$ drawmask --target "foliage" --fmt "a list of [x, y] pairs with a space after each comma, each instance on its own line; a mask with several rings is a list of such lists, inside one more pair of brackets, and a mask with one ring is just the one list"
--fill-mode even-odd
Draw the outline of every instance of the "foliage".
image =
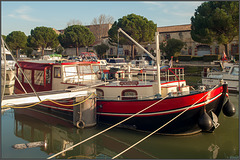
[[218, 55], [214, 54], [212, 55], [204, 55], [203, 57], [203, 61], [206, 62], [211, 62], [215, 60], [220, 60], [221, 59], [221, 55]]
[[71, 19], [67, 24], [67, 26], [76, 25], [82, 25], [82, 22], [79, 20]]
[[106, 53], [109, 48], [109, 46], [105, 44], [102, 43], [101, 45], [98, 45], [94, 47], [95, 50], [99, 56], [100, 57], [102, 57], [104, 53]]
[[[109, 42], [112, 46], [113, 45], [117, 46], [118, 42], [118, 29], [121, 28], [131, 37], [136, 41], [139, 43], [144, 42], [149, 43], [153, 41], [154, 41], [155, 33], [157, 30], [157, 25], [152, 21], [142, 16], [133, 14], [130, 14], [126, 16], [121, 17], [123, 18], [118, 19], [118, 22], [115, 21], [111, 28], [108, 32], [109, 38]], [[134, 45], [132, 41], [130, 40], [125, 36], [121, 34], [119, 34], [119, 44], [122, 45], [132, 45], [132, 47], [134, 47]], [[134, 58], [133, 52], [132, 51], [133, 58]], [[133, 51], [134, 49], [131, 50]]]
[[190, 55], [180, 55], [182, 56], [178, 56], [178, 60], [181, 61], [191, 61], [192, 56]]
[[200, 5], [196, 10], [193, 17], [191, 17], [191, 35], [193, 40], [202, 43], [212, 44], [215, 41], [220, 44], [223, 44], [225, 47], [225, 51], [228, 55], [228, 50], [227, 46], [234, 38], [235, 37], [239, 35], [239, 2], [235, 1], [208, 1], [210, 2], [205, 2]]
[[69, 26], [64, 30], [64, 34], [59, 35], [58, 39], [59, 39], [60, 44], [65, 48], [67, 47], [72, 48], [72, 47], [76, 48], [76, 55], [78, 55], [78, 48], [81, 47], [88, 46], [92, 45], [95, 41], [95, 38], [93, 34], [87, 27], [79, 25], [71, 25], [73, 26]]
[[24, 48], [23, 50], [21, 50], [23, 54], [26, 54], [28, 58], [29, 57], [30, 57], [33, 51], [33, 49], [29, 47]]
[[99, 25], [104, 24], [110, 24], [108, 23], [112, 24], [114, 22], [114, 18], [111, 16], [106, 16], [105, 14], [101, 14], [100, 16], [93, 19], [91, 23], [92, 25], [96, 25], [101, 24]]
[[[136, 41], [139, 43], [144, 42], [149, 42], [149, 43], [153, 41], [155, 36], [155, 32], [157, 31], [157, 25], [153, 23], [153, 21], [147, 19], [142, 16], [133, 14], [131, 14], [118, 19], [118, 22], [115, 21], [112, 27], [109, 31], [108, 33], [109, 35], [110, 43], [117, 43], [118, 40], [117, 37], [118, 28], [121, 28], [130, 36]], [[122, 36], [120, 37], [119, 38], [119, 44], [124, 45], [134, 44], [127, 38], [128, 37]]]
[[6, 42], [6, 36], [5, 35], [1, 35], [4, 41]]
[[203, 61], [203, 56], [192, 56], [192, 59], [190, 60], [195, 61]]
[[58, 36], [55, 31], [51, 28], [45, 27], [36, 27], [35, 29], [31, 30], [31, 34], [28, 38], [28, 43], [30, 47], [37, 48], [41, 48], [42, 50], [42, 56], [44, 56], [44, 48], [49, 48], [47, 47], [55, 48], [58, 44], [59, 46]]
[[167, 57], [167, 59], [169, 59], [170, 60], [172, 55], [173, 57], [175, 53], [180, 52], [183, 47], [184, 47], [185, 43], [180, 40], [172, 38], [173, 39], [170, 39], [161, 43], [160, 46], [160, 50], [161, 48], [162, 52], [165, 52]]
[[27, 43], [27, 37], [24, 32], [18, 31], [15, 31], [11, 32], [8, 36], [7, 34], [6, 41], [6, 42], [8, 46], [11, 50], [16, 50], [16, 56], [18, 59], [18, 52], [20, 49], [24, 49], [26, 47]]
[[62, 46], [58, 46], [54, 49], [54, 53], [58, 54], [62, 54], [64, 52], [64, 48]]

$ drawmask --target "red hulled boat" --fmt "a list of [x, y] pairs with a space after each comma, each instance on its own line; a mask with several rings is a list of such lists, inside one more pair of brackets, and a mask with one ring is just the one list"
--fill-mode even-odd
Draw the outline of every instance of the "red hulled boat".
[[185, 80], [174, 80], [166, 82], [167, 81], [161, 82], [161, 95], [158, 95], [156, 90], [157, 86], [155, 82], [133, 81], [116, 81], [107, 85], [97, 87], [97, 93], [100, 97], [97, 101], [97, 110], [98, 120], [105, 123], [115, 124], [150, 106], [153, 105], [152, 107], [146, 110], [123, 123], [122, 127], [132, 128], [138, 130], [149, 131], [153, 131], [167, 123], [182, 112], [185, 112], [159, 131], [159, 133], [170, 134], [190, 134], [202, 131], [213, 131], [218, 125], [217, 119], [223, 107], [227, 111], [223, 111], [229, 116], [233, 115], [235, 111], [228, 98], [228, 93], [227, 84], [220, 84], [214, 88], [203, 88], [199, 90], [191, 91], [187, 85]]

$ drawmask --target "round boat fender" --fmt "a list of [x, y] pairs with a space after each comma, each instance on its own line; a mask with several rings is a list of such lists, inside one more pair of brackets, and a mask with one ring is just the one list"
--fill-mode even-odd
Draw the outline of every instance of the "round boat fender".
[[115, 73], [115, 78], [118, 79], [119, 77], [118, 73]]
[[225, 115], [229, 117], [233, 116], [236, 112], [236, 109], [234, 105], [233, 106], [233, 102], [232, 104], [228, 99], [227, 103], [225, 103], [225, 104], [222, 109], [222, 110], [224, 114]]
[[200, 128], [204, 131], [210, 131], [211, 130], [213, 126], [213, 122], [211, 118], [206, 112], [205, 110], [202, 115], [199, 117], [198, 124]]
[[78, 120], [76, 124], [77, 128], [83, 129], [85, 126], [85, 122], [82, 120], [79, 121]]
[[125, 73], [123, 71], [122, 75], [122, 79], [126, 78], [125, 77]]
[[101, 77], [101, 72], [99, 70], [97, 73], [97, 79], [99, 79], [100, 81]]

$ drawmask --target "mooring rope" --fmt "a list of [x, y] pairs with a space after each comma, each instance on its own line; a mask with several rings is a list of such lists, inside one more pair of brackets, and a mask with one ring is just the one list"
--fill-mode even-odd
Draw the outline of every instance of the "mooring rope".
[[186, 111], [194, 106], [201, 100], [208, 95], [211, 91], [215, 89], [218, 85], [217, 85], [209, 91], [202, 97], [192, 105], [188, 107], [183, 111], [169, 121], [157, 129], [156, 130], [145, 137], [128, 148], [123, 151], [112, 158], [113, 159], [114, 159], [121, 155], [132, 148], [146, 139], [152, 135], [157, 132], [164, 127], [173, 121], [186, 112]]
[[140, 111], [125, 119], [119, 122], [114, 125], [113, 125], [106, 129], [86, 139], [82, 141], [81, 141], [78, 143], [60, 152], [56, 153], [56, 154], [49, 157], [46, 159], [50, 159], [55, 157], [62, 153], [67, 151], [87, 141], [107, 131], [126, 121], [139, 114], [143, 112], [148, 109], [157, 104], [168, 97], [168, 95], [166, 96], [165, 97], [161, 99], [149, 106]]

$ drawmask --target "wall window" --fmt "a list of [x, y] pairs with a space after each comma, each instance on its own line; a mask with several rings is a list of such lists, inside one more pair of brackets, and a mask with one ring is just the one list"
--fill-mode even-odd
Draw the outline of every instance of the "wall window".
[[165, 34], [165, 40], [167, 40], [171, 38], [170, 34]]
[[219, 54], [219, 46], [216, 46], [215, 49], [215, 54]]
[[61, 78], [61, 68], [59, 67], [54, 67], [54, 78]]
[[127, 90], [123, 90], [122, 93], [122, 100], [129, 100], [134, 99], [138, 99], [137, 95], [137, 91], [136, 90], [128, 89]]
[[114, 49], [110, 48], [110, 55], [113, 55], [113, 50]]
[[125, 55], [128, 56], [129, 54], [129, 50], [124, 50]]
[[192, 55], [192, 48], [190, 46], [188, 50], [188, 55]]
[[238, 49], [238, 44], [232, 44], [231, 47], [231, 51], [232, 55], [236, 55], [234, 54], [238, 53], [239, 47]]

